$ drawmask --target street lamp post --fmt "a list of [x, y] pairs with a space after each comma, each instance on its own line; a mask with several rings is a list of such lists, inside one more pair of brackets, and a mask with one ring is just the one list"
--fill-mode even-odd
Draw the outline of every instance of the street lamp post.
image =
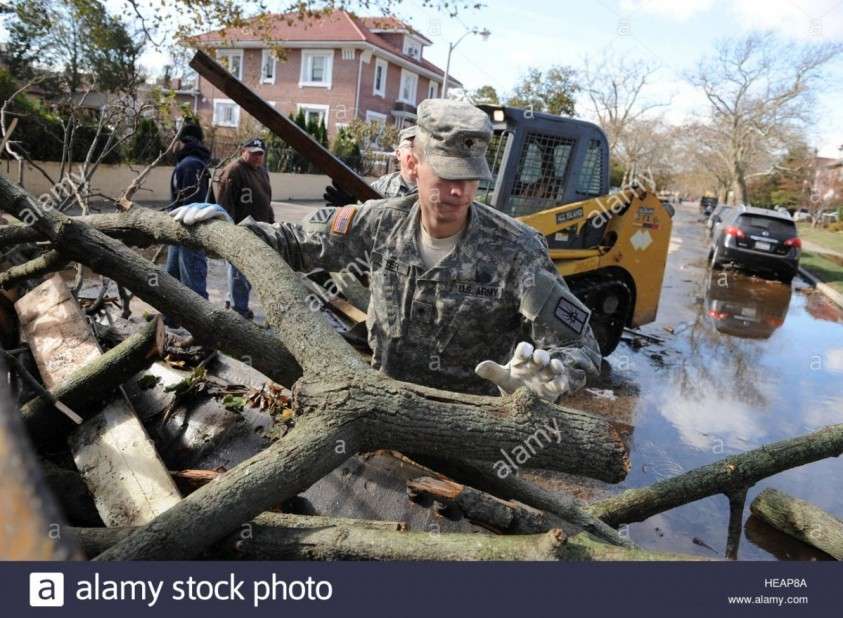
[[441, 98], [447, 98], [448, 88], [448, 82], [450, 70], [451, 56], [453, 51], [465, 37], [471, 34], [480, 35], [483, 41], [487, 40], [491, 33], [488, 29], [484, 28], [482, 31], [476, 28], [471, 29], [467, 29], [465, 33], [454, 43], [449, 43], [449, 50], [448, 52]]

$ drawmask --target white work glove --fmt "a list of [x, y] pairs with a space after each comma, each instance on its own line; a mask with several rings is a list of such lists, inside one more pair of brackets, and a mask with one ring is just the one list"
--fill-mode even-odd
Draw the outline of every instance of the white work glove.
[[171, 210], [169, 214], [177, 221], [186, 226], [190, 226], [205, 221], [217, 218], [222, 218], [233, 223], [233, 221], [226, 211], [219, 204], [203, 203], [194, 203]]
[[[481, 377], [495, 383], [503, 393], [512, 393], [520, 387], [525, 386], [540, 397], [554, 403], [560, 396], [575, 390], [581, 380], [579, 375], [573, 375], [559, 359], [551, 359], [547, 350], [535, 349], [529, 342], [519, 342], [511, 360], [503, 366], [491, 360], [484, 361], [477, 365], [475, 372]], [[575, 370], [579, 374], [585, 375], [582, 371]]]

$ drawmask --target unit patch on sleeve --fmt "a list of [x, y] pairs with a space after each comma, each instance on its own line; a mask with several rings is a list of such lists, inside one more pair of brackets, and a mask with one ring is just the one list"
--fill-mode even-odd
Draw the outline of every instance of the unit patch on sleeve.
[[588, 310], [576, 305], [568, 299], [562, 296], [559, 300], [554, 311], [555, 317], [578, 335], [582, 335], [588, 323], [590, 315]]

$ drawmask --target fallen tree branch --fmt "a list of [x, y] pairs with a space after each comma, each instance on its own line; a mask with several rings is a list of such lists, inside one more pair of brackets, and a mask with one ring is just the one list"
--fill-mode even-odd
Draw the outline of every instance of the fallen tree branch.
[[[311, 311], [298, 278], [277, 253], [244, 228], [216, 220], [186, 229], [166, 214], [135, 208], [119, 217], [131, 234], [144, 229], [147, 242], [175, 242], [216, 254], [233, 263], [249, 279], [283, 345], [294, 356], [305, 373], [293, 387], [293, 405], [298, 421], [294, 429], [271, 447], [237, 466], [213, 483], [204, 486], [101, 555], [99, 559], [189, 558], [268, 508], [301, 492], [356, 452], [382, 449], [428, 452], [437, 457], [457, 459], [470, 452], [475, 459], [495, 461], [502, 451], [520, 446], [553, 423], [559, 434], [531, 456], [530, 465], [586, 475], [615, 483], [625, 477], [629, 465], [624, 436], [629, 428], [590, 414], [551, 405], [525, 389], [503, 398], [459, 394], [393, 380], [372, 369], [321, 316]], [[166, 313], [177, 316], [196, 337], [218, 340], [222, 325], [202, 318], [215, 311], [208, 303], [119, 242], [84, 224], [55, 211], [42, 211], [23, 190], [0, 178], [0, 207], [31, 223], [71, 258], [115, 280]], [[254, 345], [239, 327], [239, 346]], [[148, 285], [151, 273], [158, 275], [157, 286]], [[178, 302], [186, 296], [191, 304], [186, 307]]]
[[482, 491], [452, 481], [427, 477], [421, 477], [407, 482], [408, 493], [413, 500], [424, 496], [430, 498], [443, 505], [452, 505], [459, 509], [464, 516], [473, 523], [500, 533], [515, 534], [528, 534], [546, 532], [555, 528], [562, 528], [566, 522], [551, 514], [511, 501], [502, 500]]
[[11, 267], [0, 274], [0, 289], [7, 289], [13, 286], [22, 280], [33, 278], [62, 269], [68, 264], [68, 260], [60, 253], [54, 250], [50, 250], [20, 265]]
[[119, 208], [123, 210], [127, 210], [131, 209], [133, 205], [132, 200], [135, 194], [140, 188], [143, 182], [153, 168], [157, 166], [166, 154], [172, 151], [173, 147], [179, 138], [179, 133], [177, 130], [171, 141], [165, 149], [135, 177], [119, 199], [116, 202]]
[[456, 480], [492, 494], [499, 498], [515, 500], [535, 508], [555, 515], [565, 521], [578, 526], [604, 542], [621, 547], [635, 548], [630, 539], [622, 535], [616, 530], [590, 513], [586, 504], [572, 496], [549, 492], [514, 475], [510, 475], [503, 478], [497, 475], [489, 464], [470, 460], [441, 460], [413, 453], [412, 458], [429, 468]]
[[64, 416], [72, 425], [77, 425], [81, 424], [83, 419], [73, 410], [68, 406], [54, 397], [13, 355], [0, 348], [0, 357], [4, 358], [10, 368], [15, 370], [19, 377], [25, 382], [43, 399], [50, 402], [53, 407], [64, 415]]
[[[236, 313], [212, 305], [146, 260], [119, 243], [108, 243], [114, 254], [102, 256], [103, 248], [96, 241], [86, 240], [83, 247], [77, 247], [74, 259], [115, 281], [167, 315], [178, 315], [180, 321], [194, 336], [198, 343], [218, 349], [254, 367], [279, 384], [291, 386], [301, 374], [301, 368], [277, 337]], [[188, 232], [166, 214], [137, 207], [123, 213], [69, 218], [52, 211], [53, 219], [60, 218], [76, 225], [92, 224], [102, 232], [137, 247], [161, 244], [177, 244], [191, 240]], [[49, 239], [47, 235], [32, 226], [2, 226], [0, 230], [0, 246], [5, 241], [9, 244]], [[0, 181], [0, 208], [11, 199], [22, 199], [20, 190], [10, 196]], [[69, 237], [64, 241], [72, 247], [75, 241]]]
[[843, 521], [809, 502], [795, 498], [775, 489], [769, 488], [761, 492], [751, 504], [750, 509], [753, 514], [775, 528], [799, 540], [823, 551], [837, 560], [843, 560]]
[[[90, 404], [101, 399], [121, 384], [149, 366], [153, 361], [163, 356], [165, 335], [162, 321], [157, 316], [129, 338], [76, 371], [64, 382], [50, 393], [53, 398], [64, 402], [87, 419], [98, 412], [99, 408]], [[75, 426], [69, 419], [55, 413], [51, 401], [41, 396], [27, 402], [20, 410], [28, 433], [38, 447], [60, 443]]]
[[[211, 557], [247, 560], [406, 560], [417, 561], [440, 560], [467, 561], [490, 560], [519, 561], [606, 561], [703, 560], [695, 556], [626, 549], [599, 543], [584, 533], [569, 538], [558, 528], [541, 534], [503, 536], [459, 533], [440, 534], [395, 530], [394, 523], [265, 513], [222, 541], [211, 549]], [[108, 528], [66, 528], [89, 555], [123, 541], [132, 533], [132, 529]]]
[[629, 489], [616, 496], [593, 503], [588, 508], [591, 513], [613, 526], [640, 521], [667, 510], [716, 494], [725, 494], [750, 487], [759, 481], [783, 471], [830, 457], [836, 457], [843, 453], [843, 423], [823, 428], [815, 432], [798, 437], [773, 443], [724, 459], [642, 488]]

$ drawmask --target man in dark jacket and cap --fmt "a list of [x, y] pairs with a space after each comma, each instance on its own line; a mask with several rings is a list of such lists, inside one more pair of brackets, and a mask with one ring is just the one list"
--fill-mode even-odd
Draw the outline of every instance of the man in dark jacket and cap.
[[[203, 143], [204, 134], [201, 127], [193, 122], [185, 121], [179, 132], [179, 137], [174, 146], [174, 151], [177, 163], [171, 177], [171, 199], [170, 210], [195, 203], [213, 202], [209, 192], [209, 175], [210, 151]], [[166, 272], [197, 293], [207, 299], [207, 258], [204, 252], [177, 245], [169, 247], [166, 265]]]

